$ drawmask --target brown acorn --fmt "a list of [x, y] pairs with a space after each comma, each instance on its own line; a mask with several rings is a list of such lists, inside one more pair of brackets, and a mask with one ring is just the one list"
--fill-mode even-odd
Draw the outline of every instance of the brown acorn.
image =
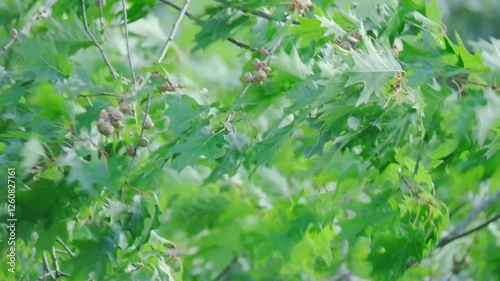
[[148, 130], [154, 127], [154, 123], [149, 116], [146, 116], [146, 119], [144, 123], [144, 129], [148, 129]]
[[255, 79], [257, 82], [261, 82], [265, 80], [267, 77], [267, 75], [265, 71], [261, 70], [260, 70], [258, 71], [257, 71], [255, 75]]
[[175, 91], [175, 86], [171, 83], [167, 81], [167, 82], [160, 84], [156, 87], [159, 91], [164, 92], [171, 92]]
[[114, 109], [113, 110], [112, 112], [111, 110], [110, 119], [110, 120], [119, 121], [123, 120], [124, 118], [124, 116], [122, 112], [118, 110]]
[[118, 96], [118, 101], [119, 103], [124, 102], [126, 102], [131, 96], [131, 94], [129, 93], [124, 93]]
[[260, 54], [265, 57], [269, 56], [270, 55], [269, 51], [264, 48], [261, 48], [260, 50]]
[[109, 119], [108, 118], [108, 114], [107, 111], [104, 111], [104, 110], [100, 112], [99, 117], [105, 120]]
[[258, 70], [261, 62], [259, 59], [255, 58], [253, 61], [253, 65], [256, 70]]
[[148, 146], [149, 142], [147, 138], [143, 137], [139, 139], [138, 144], [139, 146], [144, 147]]
[[104, 121], [106, 122], [104, 122], [97, 126], [98, 130], [98, 132], [102, 134], [103, 135], [107, 136], [111, 135], [114, 131], [114, 128], [112, 124], [108, 122]]
[[245, 72], [242, 77], [242, 81], [245, 82], [251, 82], [253, 78], [253, 77], [252, 73], [248, 72]]
[[120, 103], [119, 108], [120, 112], [124, 113], [122, 114], [127, 114], [129, 113], [131, 108], [130, 107], [129, 103], [125, 101], [121, 102]]
[[135, 148], [133, 144], [129, 143], [126, 148], [126, 151], [129, 156], [134, 157], [140, 156], [139, 155], [140, 152], [137, 150], [135, 150]]

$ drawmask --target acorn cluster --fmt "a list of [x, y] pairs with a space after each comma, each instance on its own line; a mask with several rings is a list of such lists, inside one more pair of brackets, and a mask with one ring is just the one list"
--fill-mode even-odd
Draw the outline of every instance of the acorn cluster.
[[[109, 107], [101, 111], [96, 125], [99, 133], [105, 136], [109, 136], [118, 131], [119, 128], [123, 126], [123, 122], [126, 114], [133, 114], [134, 112], [132, 106], [129, 102], [129, 99], [133, 96], [129, 93], [124, 93], [118, 96], [119, 107]], [[129, 156], [134, 157], [139, 156], [139, 152], [131, 142], [126, 147], [126, 152]], [[144, 130], [148, 130], [153, 128], [155, 124], [149, 116], [150, 115], [146, 115], [143, 122], [143, 126]], [[138, 147], [145, 147], [149, 145], [149, 142], [147, 138], [141, 136], [137, 143]]]
[[253, 64], [255, 71], [255, 75], [254, 75], [250, 72], [245, 72], [242, 77], [243, 82], [252, 82], [262, 84], [265, 79], [266, 81], [268, 73], [272, 70], [270, 66], [268, 66], [266, 61], [261, 61], [257, 58], [255, 58], [253, 62]]
[[312, 0], [294, 0], [290, 3], [289, 8], [289, 10], [294, 12], [298, 12], [300, 14], [304, 14], [306, 11], [311, 10], [313, 9], [313, 5], [314, 5]]
[[119, 128], [123, 125], [124, 115], [121, 111], [115, 108], [109, 107], [104, 110], [100, 112], [98, 121], [97, 122], [97, 126], [98, 132], [105, 136], [111, 135], [115, 130]]

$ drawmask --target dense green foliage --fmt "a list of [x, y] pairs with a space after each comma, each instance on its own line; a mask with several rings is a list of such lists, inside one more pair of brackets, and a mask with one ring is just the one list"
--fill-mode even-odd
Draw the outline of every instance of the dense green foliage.
[[[473, 42], [476, 53], [470, 54], [457, 34], [455, 44], [446, 35], [436, 0], [316, 0], [310, 10], [291, 11], [290, 1], [272, 0], [192, 1], [163, 61], [156, 62], [185, 1], [177, 1], [177, 10], [170, 1], [128, 0], [125, 14], [120, 0], [107, 0], [101, 10], [94, 0], [81, 1], [59, 0], [43, 14], [44, 1], [10, 0], [0, 2], [0, 47], [17, 38], [0, 57], [0, 165], [2, 188], [7, 181], [7, 168], [16, 168], [16, 280], [34, 280], [41, 276], [73, 280], [438, 280], [496, 280], [500, 279], [499, 223], [494, 221], [456, 240], [459, 235], [500, 214], [500, 95], [495, 80], [500, 74], [500, 40]], [[0, 279], [15, 280], [4, 265], [9, 261], [7, 189], [1, 189], [0, 211], [1, 265]], [[271, 69], [263, 83], [242, 83], [241, 76], [248, 71], [253, 73], [255, 59], [268, 62]], [[91, 33], [110, 61], [108, 65], [85, 29], [84, 12]], [[118, 118], [111, 113], [124, 102], [133, 109]], [[138, 156], [130, 157], [143, 132], [150, 144], [138, 148]], [[102, 122], [118, 122], [110, 135], [103, 136]]]

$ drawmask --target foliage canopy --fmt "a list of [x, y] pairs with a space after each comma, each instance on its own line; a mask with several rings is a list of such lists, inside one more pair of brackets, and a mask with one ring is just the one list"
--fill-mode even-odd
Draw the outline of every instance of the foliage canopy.
[[[500, 213], [500, 98], [496, 80], [500, 72], [500, 40], [472, 42], [475, 52], [470, 54], [457, 33], [455, 45], [445, 34], [436, 0], [318, 0], [307, 6], [308, 1], [256, 0], [173, 1], [163, 0], [96, 0], [22, 1], [6, 0], [0, 4], [0, 55], [0, 161], [2, 184], [7, 182], [7, 168], [16, 168], [16, 280], [32, 280], [39, 277], [81, 280], [433, 280], [442, 278], [498, 280], [500, 259], [498, 218]], [[2, 269], [9, 259], [7, 220], [11, 212], [4, 188], [0, 208]], [[15, 280], [11, 272], [1, 271], [0, 279]]]

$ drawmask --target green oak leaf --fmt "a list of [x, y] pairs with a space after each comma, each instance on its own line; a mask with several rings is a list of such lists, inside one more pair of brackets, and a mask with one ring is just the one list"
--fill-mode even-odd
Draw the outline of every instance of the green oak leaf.
[[171, 151], [172, 154], [179, 154], [172, 159], [172, 167], [176, 170], [180, 172], [187, 166], [194, 166], [201, 157], [205, 157], [210, 163], [222, 154], [222, 146], [228, 143], [224, 139], [222, 134], [213, 132], [209, 127], [203, 126], [205, 127], [198, 128], [194, 133], [190, 135], [182, 142], [174, 146]]

